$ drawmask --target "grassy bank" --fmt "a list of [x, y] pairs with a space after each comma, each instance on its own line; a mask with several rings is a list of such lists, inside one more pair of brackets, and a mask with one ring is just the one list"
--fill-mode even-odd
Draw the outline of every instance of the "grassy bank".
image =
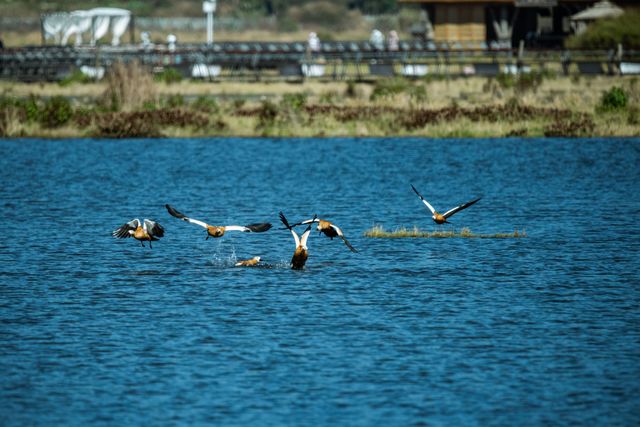
[[502, 76], [496, 79], [477, 78], [407, 80], [398, 78], [381, 80], [371, 83], [308, 81], [302, 84], [254, 82], [228, 82], [210, 83], [187, 81], [168, 82], [155, 80], [141, 69], [120, 68], [101, 83], [82, 83], [73, 79], [62, 84], [24, 84], [0, 82], [0, 136], [69, 137], [117, 137], [268, 136], [407, 136], [448, 137], [631, 136], [640, 135], [640, 86], [636, 78], [574, 78], [535, 76], [524, 79]]
[[463, 228], [459, 230], [434, 231], [432, 232], [422, 231], [416, 227], [409, 229], [403, 227], [390, 231], [385, 230], [384, 227], [378, 225], [364, 232], [364, 237], [377, 238], [486, 238], [520, 238], [527, 237], [526, 232], [516, 230], [512, 233], [482, 234], [473, 233], [469, 228]]

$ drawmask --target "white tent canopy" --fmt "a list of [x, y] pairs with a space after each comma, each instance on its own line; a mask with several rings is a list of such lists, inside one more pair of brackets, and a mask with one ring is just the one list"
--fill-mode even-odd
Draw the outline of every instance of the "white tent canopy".
[[591, 7], [571, 16], [571, 25], [577, 35], [586, 32], [587, 24], [596, 20], [606, 18], [611, 18], [619, 16], [623, 14], [625, 11], [607, 0], [603, 0], [595, 4]]
[[90, 43], [93, 45], [111, 30], [112, 36], [111, 44], [115, 46], [119, 45], [121, 37], [126, 31], [131, 19], [131, 12], [127, 10], [118, 8], [96, 8], [88, 10], [83, 10], [50, 14], [42, 16], [42, 28], [45, 39], [54, 39], [56, 43], [66, 45], [70, 37], [75, 35], [76, 39], [76, 45], [82, 44], [82, 37], [84, 33], [90, 33]]
[[604, 18], [608, 18], [620, 16], [624, 13], [623, 9], [622, 9], [609, 1], [605, 0], [594, 4], [593, 6], [571, 16], [571, 21], [590, 21]]

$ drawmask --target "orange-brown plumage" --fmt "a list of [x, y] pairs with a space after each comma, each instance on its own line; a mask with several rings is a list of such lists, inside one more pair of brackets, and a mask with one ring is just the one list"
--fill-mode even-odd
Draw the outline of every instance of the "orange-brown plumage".
[[450, 223], [446, 220], [455, 214], [460, 211], [469, 207], [474, 204], [482, 198], [478, 198], [473, 200], [455, 207], [447, 211], [443, 214], [438, 213], [431, 205], [417, 190], [412, 184], [411, 186], [413, 190], [419, 197], [423, 203], [432, 214], [432, 218], [435, 223], [440, 225], [444, 223]]
[[307, 260], [308, 256], [308, 251], [304, 247], [298, 246], [295, 251], [293, 256], [291, 260], [292, 268], [298, 270], [303, 269]]
[[[311, 231], [311, 225], [308, 226], [300, 238], [287, 220], [282, 211], [279, 215], [282, 222], [291, 233], [294, 239], [296, 246], [296, 248], [292, 257], [291, 262], [292, 269], [297, 270], [303, 269], [308, 257], [307, 241]], [[315, 215], [311, 222], [316, 219]]]
[[222, 237], [225, 233], [225, 227], [223, 226], [207, 226], [207, 232], [210, 237], [217, 238]]
[[258, 233], [268, 231], [271, 227], [271, 223], [257, 223], [244, 226], [233, 225], [221, 226], [210, 225], [202, 221], [188, 217], [178, 211], [167, 203], [165, 206], [171, 216], [175, 217], [184, 221], [203, 227], [207, 232], [207, 240], [209, 237], [216, 238], [222, 237], [227, 231], [236, 231]]
[[124, 224], [112, 232], [112, 236], [119, 238], [127, 238], [132, 237], [136, 240], [140, 241], [142, 246], [144, 246], [143, 242], [148, 241], [151, 248], [151, 241], [155, 241], [164, 236], [164, 230], [160, 224], [154, 221], [145, 218], [142, 223], [137, 218], [129, 222]]
[[258, 264], [260, 262], [261, 258], [258, 256], [252, 258], [251, 259], [238, 261], [235, 265], [236, 266], [254, 266]]

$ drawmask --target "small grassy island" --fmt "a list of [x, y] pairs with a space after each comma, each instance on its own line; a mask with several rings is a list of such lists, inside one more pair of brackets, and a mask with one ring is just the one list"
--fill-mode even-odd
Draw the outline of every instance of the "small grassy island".
[[465, 227], [459, 230], [434, 231], [430, 232], [421, 230], [414, 226], [411, 230], [404, 227], [389, 231], [385, 230], [383, 226], [377, 225], [364, 232], [364, 237], [375, 238], [482, 238], [487, 239], [520, 238], [527, 237], [526, 232], [516, 230], [511, 233], [481, 234], [477, 234]]

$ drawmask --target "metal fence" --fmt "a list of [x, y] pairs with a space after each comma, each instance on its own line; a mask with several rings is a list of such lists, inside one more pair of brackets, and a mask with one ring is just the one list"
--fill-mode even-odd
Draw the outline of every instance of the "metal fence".
[[414, 78], [429, 76], [495, 76], [502, 73], [509, 74], [539, 72], [563, 74], [598, 74], [614, 76], [631, 73], [640, 73], [640, 51], [592, 51], [491, 49], [473, 46], [449, 45], [418, 42], [401, 42], [397, 50], [379, 49], [366, 41], [322, 42], [319, 51], [310, 52], [305, 42], [262, 42], [258, 43], [224, 42], [207, 45], [177, 45], [174, 49], [165, 45], [145, 46], [125, 46], [71, 47], [51, 46], [5, 49], [0, 51], [0, 78], [22, 81], [58, 81], [79, 70], [98, 76], [117, 61], [137, 61], [156, 73], [171, 67], [186, 77], [201, 78], [212, 80], [231, 79], [247, 80], [290, 79], [326, 79], [337, 80], [348, 79], [363, 80], [385, 76], [401, 75]]

